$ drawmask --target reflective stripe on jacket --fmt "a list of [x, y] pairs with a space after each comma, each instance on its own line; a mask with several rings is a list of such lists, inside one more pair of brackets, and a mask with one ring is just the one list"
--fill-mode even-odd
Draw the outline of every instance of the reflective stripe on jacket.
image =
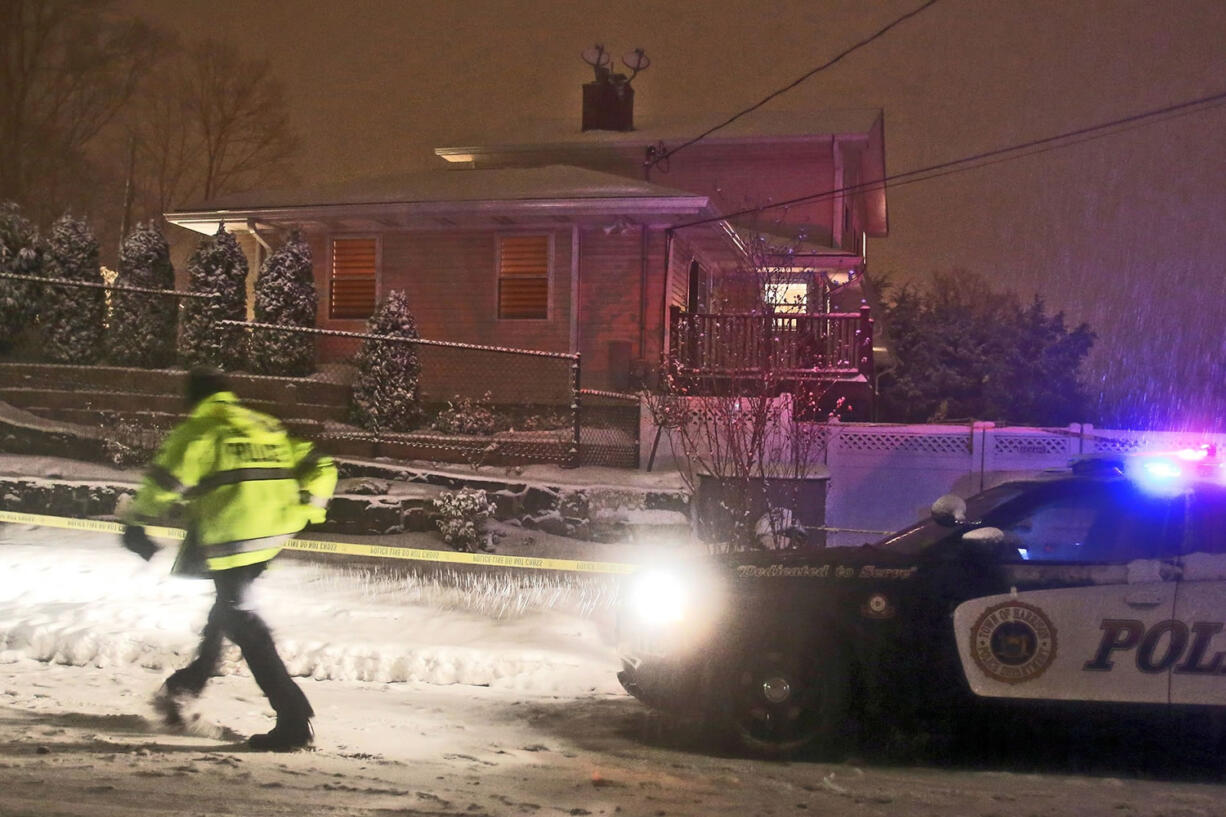
[[186, 504], [189, 527], [194, 530], [209, 570], [223, 570], [271, 560], [286, 541], [310, 522], [324, 522], [326, 505], [338, 477], [331, 458], [317, 452], [309, 442], [291, 439], [277, 419], [242, 406], [233, 392], [219, 392], [199, 402], [185, 421], [172, 431], [157, 454], [123, 520], [132, 524], [149, 524], [159, 519], [177, 500]]

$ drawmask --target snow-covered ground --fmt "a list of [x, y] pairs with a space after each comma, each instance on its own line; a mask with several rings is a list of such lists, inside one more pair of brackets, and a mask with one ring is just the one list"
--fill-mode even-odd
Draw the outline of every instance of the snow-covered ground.
[[284, 559], [256, 583], [259, 607], [276, 632], [281, 652], [316, 707], [317, 751], [276, 756], [245, 751], [241, 740], [272, 725], [270, 709], [233, 651], [204, 695], [199, 727], [186, 735], [159, 730], [147, 701], [169, 671], [189, 660], [211, 599], [210, 583], [168, 577], [169, 550], [147, 564], [121, 549], [114, 535], [0, 524], [0, 815], [290, 815], [755, 815], [815, 813], [844, 815], [1166, 815], [1226, 815], [1226, 790], [1216, 784], [1157, 779], [1112, 767], [1093, 775], [1073, 775], [1060, 768], [933, 769], [918, 765], [771, 763], [711, 754], [711, 747], [668, 733], [615, 683], [616, 659], [608, 642], [609, 594], [592, 585], [571, 590], [543, 575], [517, 581], [407, 576]]
[[[596, 632], [598, 619], [588, 615], [591, 591], [576, 592], [550, 585], [546, 575], [523, 587], [487, 580], [474, 587], [453, 587], [454, 581], [375, 572], [282, 558], [255, 585], [255, 602], [278, 637], [279, 649], [292, 675], [319, 680], [478, 685], [547, 693], [616, 692], [615, 657]], [[115, 535], [0, 524], [0, 664], [29, 659], [59, 664], [108, 668], [132, 665], [165, 673], [190, 660], [213, 598], [212, 582], [168, 576], [175, 549], [171, 542], [148, 564], [121, 548]], [[222, 674], [241, 672], [238, 648], [230, 649]]]

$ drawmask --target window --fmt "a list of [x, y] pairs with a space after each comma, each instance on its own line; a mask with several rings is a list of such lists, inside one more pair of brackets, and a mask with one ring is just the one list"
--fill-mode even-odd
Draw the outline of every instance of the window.
[[550, 241], [548, 234], [527, 236], [501, 236], [498, 240], [498, 318], [503, 319], [543, 319], [548, 318]]
[[1155, 559], [1169, 556], [1177, 551], [1183, 532], [1183, 499], [1150, 496], [1125, 483], [1114, 483], [1077, 491], [1062, 492], [1033, 507], [1020, 517], [1001, 525], [1010, 546], [1016, 548], [1023, 559], [1045, 561], [1065, 561], [1089, 563], [1123, 563], [1136, 559]]
[[804, 282], [788, 282], [786, 283], [769, 283], [765, 285], [764, 300], [775, 314], [805, 314], [807, 310], [808, 284]]
[[1189, 510], [1190, 516], [1189, 528], [1190, 532], [1182, 549], [1183, 553], [1198, 552], [1217, 554], [1226, 554], [1226, 487], [1219, 485], [1199, 485], [1191, 497]]
[[376, 301], [377, 240], [373, 238], [348, 238], [332, 240], [332, 262], [330, 278], [329, 317], [335, 319], [364, 319], [373, 314]]
[[686, 308], [688, 312], [695, 313], [699, 312], [702, 301], [702, 285], [703, 271], [698, 261], [693, 260], [689, 266]]

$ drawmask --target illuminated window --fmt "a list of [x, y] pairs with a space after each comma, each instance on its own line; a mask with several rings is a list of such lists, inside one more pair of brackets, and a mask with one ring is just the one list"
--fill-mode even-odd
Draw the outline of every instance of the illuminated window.
[[550, 241], [548, 234], [525, 236], [500, 236], [498, 240], [498, 318], [503, 319], [544, 319], [548, 317]]
[[791, 282], [787, 283], [770, 283], [765, 285], [764, 300], [770, 306], [775, 314], [806, 314], [807, 308], [808, 284], [803, 282]]
[[347, 238], [332, 240], [331, 253], [332, 259], [329, 294], [329, 317], [335, 319], [365, 319], [373, 313], [376, 301], [377, 245], [375, 238]]
[[832, 287], [841, 285], [849, 282], [853, 278], [852, 270], [842, 269], [823, 269], [818, 271], [824, 278], [828, 285]]

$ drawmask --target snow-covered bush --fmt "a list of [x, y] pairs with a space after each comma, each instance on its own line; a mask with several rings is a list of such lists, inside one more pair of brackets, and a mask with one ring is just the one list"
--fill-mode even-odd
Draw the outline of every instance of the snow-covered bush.
[[[91, 363], [100, 358], [106, 312], [106, 291], [100, 287], [46, 286], [39, 315], [45, 357], [53, 362], [68, 363]], [[55, 223], [47, 246], [46, 277], [98, 284], [103, 284], [99, 260], [99, 246], [87, 223], [66, 214]]]
[[190, 298], [184, 303], [182, 332], [179, 341], [179, 359], [187, 366], [205, 365], [229, 370], [241, 367], [244, 361], [243, 346], [243, 329], [220, 325], [221, 320], [243, 321], [246, 311], [246, 281], [249, 265], [234, 236], [221, 225], [215, 235], [203, 238], [188, 262], [189, 290], [194, 293], [213, 294], [213, 298]]
[[[298, 231], [293, 231], [284, 244], [269, 257], [261, 267], [255, 285], [255, 321], [293, 327], [313, 328], [316, 322], [318, 298], [314, 278], [310, 249]], [[315, 368], [315, 336], [309, 333], [263, 329], [254, 331], [250, 339], [249, 363], [254, 371], [264, 374], [287, 376], [303, 376], [311, 374]]]
[[[178, 311], [177, 297], [116, 289], [112, 293], [108, 338], [108, 354], [110, 361], [118, 365], [151, 368], [165, 367], [174, 361]], [[154, 225], [141, 223], [124, 240], [121, 248], [116, 285], [166, 290], [174, 290], [174, 275], [166, 239]]]
[[[355, 359], [357, 372], [353, 385], [353, 395], [350, 416], [353, 422], [367, 429], [378, 431], [407, 431], [417, 426], [421, 416], [419, 384], [421, 369], [415, 344], [393, 341], [366, 339]], [[401, 291], [392, 291], [367, 321], [366, 332], [370, 334], [406, 338], [420, 338], [416, 322], [409, 308], [406, 294]]]
[[570, 429], [573, 421], [570, 413], [563, 409], [541, 408], [535, 412], [525, 414], [517, 422], [515, 427], [523, 431], [544, 430]]
[[[21, 215], [17, 205], [11, 202], [0, 204], [0, 273], [37, 276], [43, 273], [43, 254], [36, 228]], [[6, 349], [34, 317], [42, 284], [9, 278], [0, 278], [0, 349]]]
[[125, 417], [119, 417], [108, 422], [109, 432], [104, 441], [104, 454], [113, 465], [120, 468], [143, 466], [151, 462], [158, 448], [160, 435]]
[[444, 433], [486, 435], [494, 433], [498, 428], [499, 422], [491, 403], [492, 396], [489, 391], [480, 399], [457, 396], [454, 401], [448, 401], [447, 407], [438, 413], [433, 424], [435, 429]]
[[485, 490], [466, 487], [454, 492], [443, 492], [432, 502], [438, 514], [436, 523], [446, 542], [461, 551], [493, 550], [492, 535], [487, 529], [488, 520], [495, 511], [495, 506], [489, 502]]

